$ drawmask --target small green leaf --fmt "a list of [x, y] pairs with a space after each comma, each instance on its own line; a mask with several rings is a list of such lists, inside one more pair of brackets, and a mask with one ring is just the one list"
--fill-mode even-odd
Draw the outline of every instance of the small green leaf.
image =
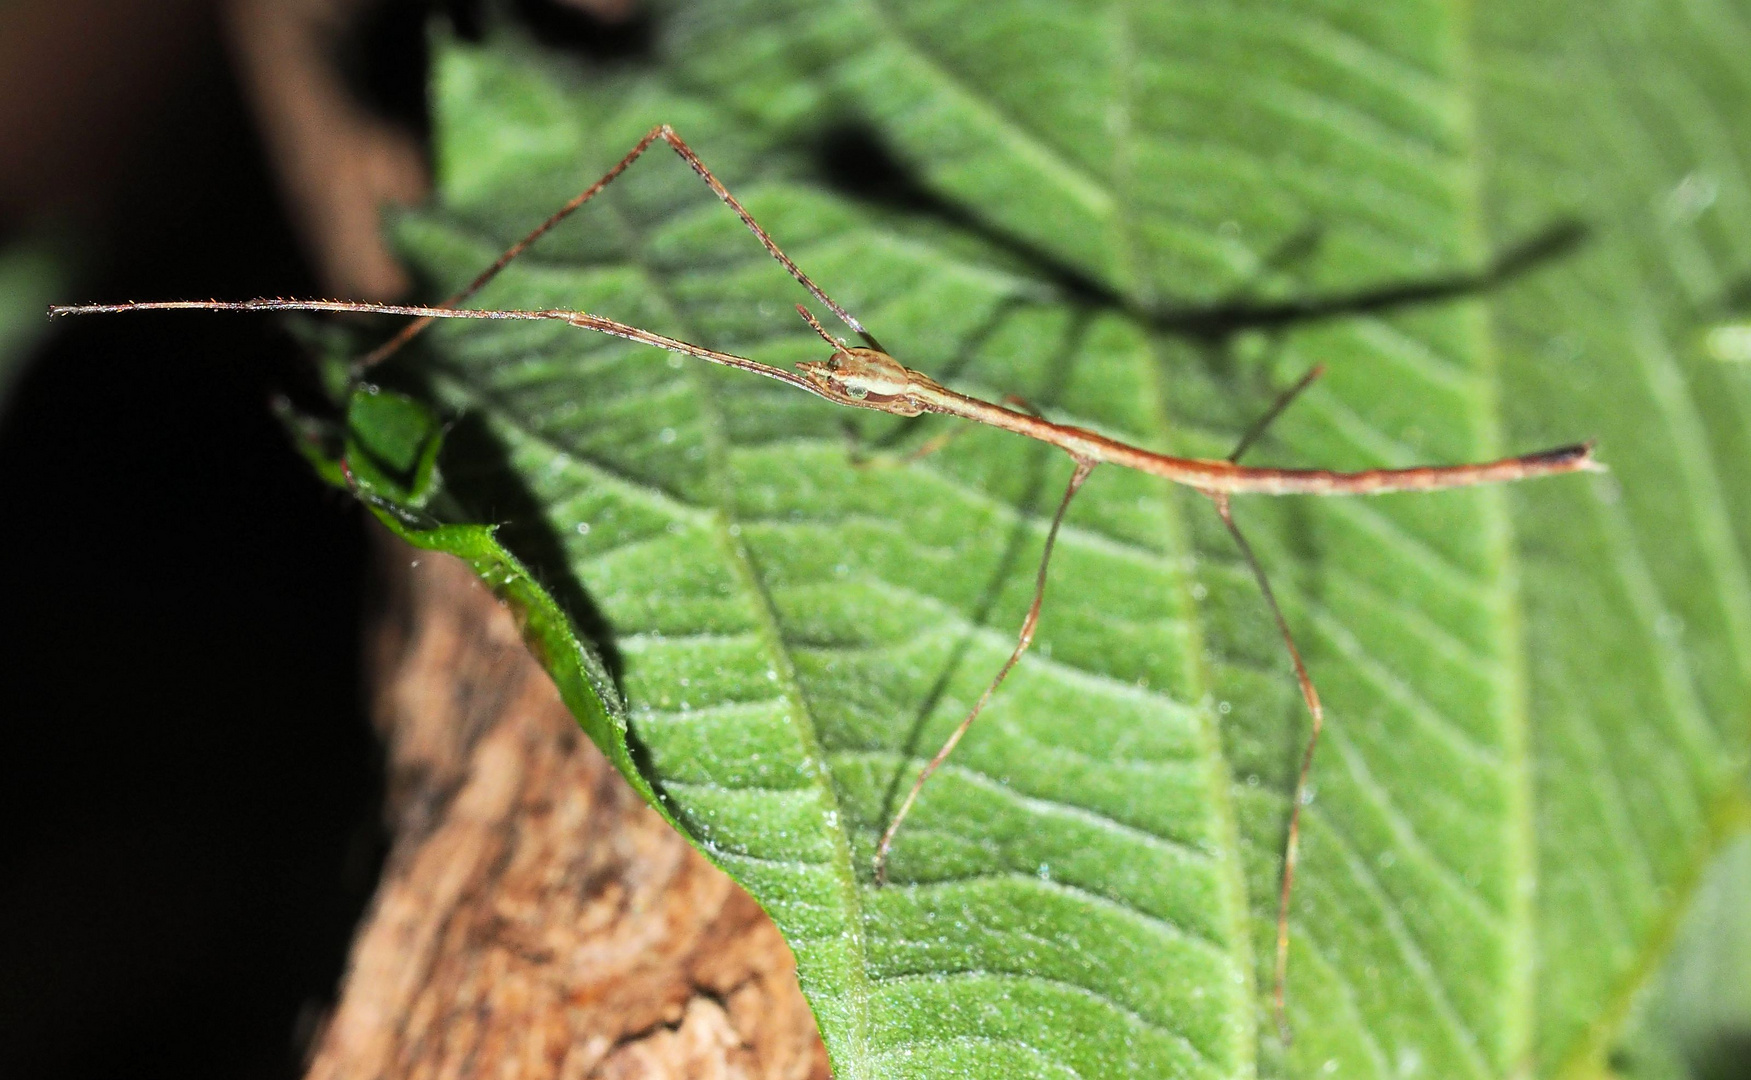
[[408, 396], [367, 387], [352, 394], [348, 402], [346, 457], [356, 484], [365, 492], [417, 509], [424, 508], [434, 493], [434, 469], [443, 438], [441, 425], [426, 407]]
[[443, 552], [461, 558], [515, 615], [533, 652], [555, 680], [563, 700], [584, 729], [649, 802], [656, 804], [656, 794], [632, 762], [622, 701], [596, 650], [579, 639], [573, 622], [519, 558], [498, 541], [494, 525], [437, 522], [424, 507], [443, 491], [434, 463], [444, 444], [444, 427], [433, 412], [410, 397], [369, 386], [353, 389], [346, 402], [346, 417], [338, 433], [320, 421], [280, 407], [297, 446], [329, 483], [352, 491], [386, 528], [416, 549]]

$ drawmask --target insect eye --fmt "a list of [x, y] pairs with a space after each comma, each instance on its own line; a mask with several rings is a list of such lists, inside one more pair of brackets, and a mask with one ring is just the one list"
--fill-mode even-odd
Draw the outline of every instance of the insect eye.
[[826, 368], [831, 371], [839, 371], [842, 365], [838, 354], [835, 354], [826, 361]]

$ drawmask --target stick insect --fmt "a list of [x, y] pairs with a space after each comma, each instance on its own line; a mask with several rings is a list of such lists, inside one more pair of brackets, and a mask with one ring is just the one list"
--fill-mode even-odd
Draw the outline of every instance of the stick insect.
[[[619, 163], [502, 254], [465, 287], [434, 306], [330, 300], [167, 301], [53, 306], [50, 316], [159, 310], [336, 312], [409, 316], [414, 320], [356, 362], [361, 372], [393, 355], [436, 318], [555, 320], [771, 378], [839, 405], [908, 417], [938, 413], [988, 425], [1059, 447], [1075, 466], [1046, 534], [1031, 601], [1014, 648], [970, 710], [917, 775], [878, 842], [872, 868], [877, 885], [885, 884], [888, 855], [923, 787], [955, 749], [1032, 642], [1041, 612], [1053, 548], [1069, 506], [1093, 470], [1102, 463], [1131, 468], [1189, 487], [1209, 498], [1263, 595], [1288, 654], [1311, 724], [1292, 793], [1279, 888], [1272, 1001], [1280, 1034], [1288, 1042], [1286, 996], [1290, 905], [1299, 852], [1299, 831], [1310, 773], [1325, 718], [1321, 700], [1264, 569], [1233, 517], [1230, 498], [1237, 495], [1355, 495], [1449, 489], [1601, 469], [1588, 442], [1482, 463], [1340, 472], [1243, 466], [1238, 460], [1285, 408], [1322, 373], [1323, 365], [1314, 367], [1252, 426], [1226, 460], [1193, 459], [1152, 452], [1080, 427], [1052, 422], [1034, 412], [958, 393], [894, 359], [853, 315], [824, 292], [780, 247], [667, 124], [652, 129]], [[830, 333], [802, 303], [796, 310], [832, 351], [826, 360], [797, 363], [795, 372], [673, 338], [583, 311], [467, 309], [460, 307], [531, 245], [596, 196], [659, 140], [674, 150], [747, 227], [774, 260], [864, 343], [855, 347]]]

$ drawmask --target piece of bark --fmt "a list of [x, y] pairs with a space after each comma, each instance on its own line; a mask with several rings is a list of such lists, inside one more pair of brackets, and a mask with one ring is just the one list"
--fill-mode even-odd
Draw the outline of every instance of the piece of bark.
[[[410, 289], [409, 277], [391, 253], [378, 222], [382, 206], [415, 204], [425, 196], [428, 180], [424, 156], [413, 132], [372, 113], [348, 87], [338, 65], [343, 41], [364, 25], [373, 9], [382, 9], [388, 0], [226, 0], [221, 11], [239, 79], [249, 98], [287, 208], [325, 293], [345, 298], [384, 301], [402, 298]], [[612, 27], [637, 15], [642, 0], [558, 0]]]
[[422, 151], [413, 133], [377, 116], [354, 98], [336, 65], [340, 42], [379, 0], [228, 0], [222, 13], [240, 81], [250, 100], [290, 217], [326, 293], [361, 300], [397, 300], [410, 289], [408, 277], [390, 252], [379, 227], [379, 213], [385, 204], [411, 205], [424, 197], [428, 181]]
[[826, 1078], [826, 1055], [797, 984], [793, 958], [772, 923], [749, 897], [687, 844], [643, 803], [575, 724], [546, 675], [526, 652], [510, 615], [459, 561], [413, 550], [380, 536], [388, 599], [372, 645], [376, 718], [388, 748], [392, 850], [371, 910], [357, 935], [339, 1004], [315, 1042], [309, 1080], [399, 1078]]

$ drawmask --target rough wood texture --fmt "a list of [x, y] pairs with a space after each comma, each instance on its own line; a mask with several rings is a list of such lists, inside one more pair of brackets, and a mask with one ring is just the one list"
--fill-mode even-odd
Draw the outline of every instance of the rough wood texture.
[[826, 1056], [795, 979], [793, 958], [776, 930], [751, 899], [679, 838], [643, 804], [571, 720], [546, 676], [525, 651], [510, 617], [455, 559], [408, 550], [385, 537], [386, 611], [373, 646], [377, 685], [375, 713], [388, 747], [393, 848], [376, 898], [355, 942], [340, 1003], [315, 1045], [310, 1080], [381, 1078], [825, 1078]]

